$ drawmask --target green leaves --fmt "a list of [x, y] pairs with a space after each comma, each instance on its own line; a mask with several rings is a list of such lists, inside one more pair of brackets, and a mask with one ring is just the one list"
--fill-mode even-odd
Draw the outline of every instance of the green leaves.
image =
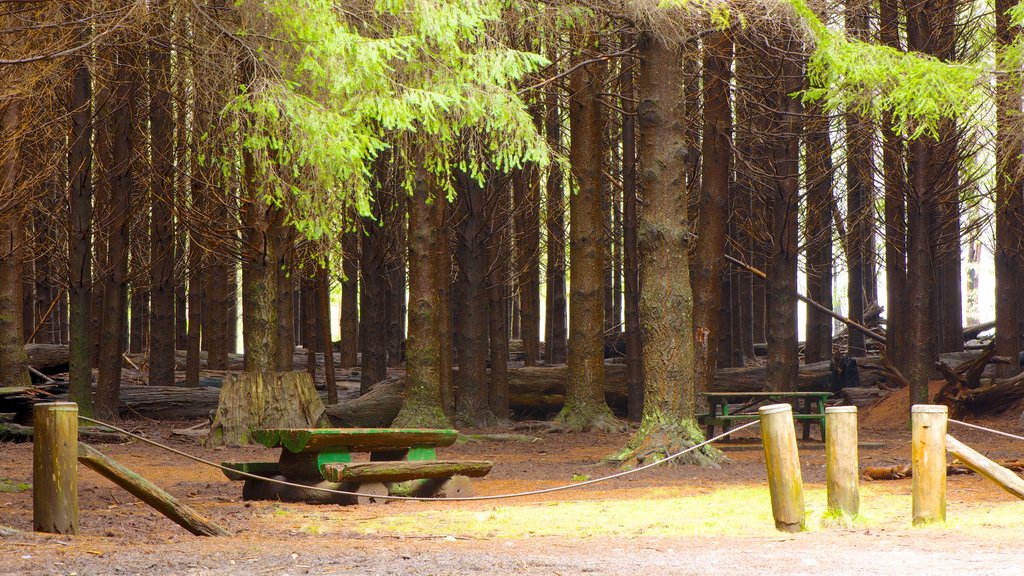
[[[278, 40], [261, 43], [259, 70], [270, 70], [244, 88], [227, 111], [246, 119], [236, 124], [242, 144], [252, 151], [261, 179], [272, 195], [288, 209], [293, 224], [312, 239], [344, 226], [351, 209], [368, 215], [373, 186], [369, 167], [381, 152], [399, 141], [424, 151], [424, 155], [397, 154], [393, 157], [407, 165], [399, 172], [411, 177], [414, 163], [424, 163], [445, 186], [454, 163], [466, 165], [475, 173], [485, 173], [489, 165], [503, 171], [528, 161], [547, 162], [546, 148], [515, 88], [518, 80], [548, 64], [541, 56], [509, 49], [495, 41], [489, 30], [501, 15], [502, 3], [495, 0], [378, 0], [335, 4], [326, 0], [247, 0], [249, 7], [262, 10], [272, 30], [263, 33]], [[290, 174], [286, 184], [279, 175]]]

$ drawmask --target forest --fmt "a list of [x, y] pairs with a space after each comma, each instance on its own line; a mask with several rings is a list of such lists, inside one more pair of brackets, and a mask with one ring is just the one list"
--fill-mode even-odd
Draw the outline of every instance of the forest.
[[[984, 359], [999, 358], [997, 377], [1015, 383], [1024, 333], [1024, 251], [1024, 174], [1021, 159], [1021, 9], [1011, 2], [914, 1], [505, 0], [239, 0], [0, 0], [0, 388], [27, 386], [40, 375], [29, 359], [33, 345], [66, 349], [68, 394], [86, 416], [116, 418], [124, 372], [143, 353], [144, 385], [199, 387], [201, 369], [228, 370], [237, 352], [247, 374], [315, 370], [319, 353], [328, 408], [339, 405], [339, 369], [358, 368], [360, 394], [400, 373], [400, 409], [386, 425], [433, 428], [506, 424], [518, 409], [514, 379], [558, 379], [555, 424], [573, 430], [620, 430], [624, 419], [640, 425], [616, 459], [626, 463], [700, 443], [700, 396], [727, 369], [756, 369], [758, 389], [781, 392], [804, 387], [800, 367], [879, 357], [889, 387], [908, 386], [914, 402], [928, 402], [928, 381], [947, 379], [962, 399], [980, 387], [979, 372], [936, 372], [940, 354], [963, 351], [977, 337], [980, 261], [994, 262], [994, 337]], [[612, 374], [624, 402], [608, 404]], [[1012, 392], [998, 396], [1000, 410], [1021, 399]], [[718, 452], [710, 448], [691, 460], [714, 461]]]

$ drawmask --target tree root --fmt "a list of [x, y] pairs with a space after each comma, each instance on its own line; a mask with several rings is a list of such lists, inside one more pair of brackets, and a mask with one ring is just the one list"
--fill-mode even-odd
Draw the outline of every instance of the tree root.
[[[688, 449], [705, 440], [695, 422], [686, 421], [679, 423], [644, 423], [626, 446], [622, 450], [606, 457], [605, 461], [618, 465], [623, 468], [630, 468], [665, 459], [672, 455]], [[672, 460], [671, 464], [676, 465], [688, 464], [718, 468], [727, 459], [717, 448], [707, 445]]]

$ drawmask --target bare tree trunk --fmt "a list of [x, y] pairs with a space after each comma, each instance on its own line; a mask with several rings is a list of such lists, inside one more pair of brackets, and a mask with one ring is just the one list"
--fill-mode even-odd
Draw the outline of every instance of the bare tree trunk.
[[402, 361], [402, 352], [405, 335], [406, 307], [406, 260], [405, 256], [406, 246], [405, 218], [406, 210], [406, 195], [403, 190], [397, 190], [389, 213], [386, 231], [389, 237], [388, 278], [386, 294], [387, 306], [387, 366], [399, 366]]
[[[498, 422], [507, 422], [509, 418], [509, 379], [508, 372], [509, 350], [509, 334], [506, 318], [507, 299], [510, 276], [509, 264], [511, 248], [511, 235], [507, 223], [511, 211], [509, 190], [506, 179], [496, 177], [487, 185], [488, 203], [488, 239], [486, 254], [488, 267], [487, 282], [489, 356], [490, 362], [488, 405]], [[539, 298], [536, 299], [535, 312], [539, 313]], [[538, 268], [536, 279], [540, 281]], [[538, 195], [534, 195], [534, 200], [539, 200]], [[540, 185], [538, 181], [530, 186]], [[534, 347], [539, 348], [539, 343]]]
[[150, 295], [151, 301], [149, 355], [149, 382], [153, 385], [174, 385], [175, 336], [174, 325], [174, 228], [173, 209], [174, 203], [173, 112], [170, 97], [170, 48], [169, 44], [170, 8], [168, 0], [160, 0], [150, 6], [153, 29], [150, 36], [150, 66], [149, 70], [150, 100], [149, 120], [151, 136], [152, 169], [150, 186], [151, 200], [150, 255]]
[[[362, 291], [360, 301], [360, 317], [361, 379], [360, 388], [361, 394], [366, 393], [372, 385], [386, 378], [387, 369], [386, 358], [386, 294], [387, 278], [385, 274], [385, 262], [387, 250], [387, 239], [384, 231], [378, 223], [364, 218], [363, 225], [366, 232], [363, 236], [360, 254], [360, 266], [362, 274]], [[374, 170], [378, 183], [373, 203], [374, 216], [380, 219], [383, 214], [387, 182], [386, 158], [378, 158]]]
[[0, 149], [0, 208], [0, 259], [0, 387], [27, 386], [31, 385], [28, 368], [28, 359], [24, 348], [22, 300], [22, 277], [24, 233], [24, 218], [27, 213], [25, 197], [19, 194], [16, 183], [18, 170], [18, 133], [20, 128], [22, 101], [12, 100], [0, 105], [0, 137], [6, 141], [7, 146]]
[[358, 331], [359, 327], [357, 294], [358, 290], [358, 277], [359, 273], [358, 262], [359, 257], [358, 253], [359, 239], [356, 232], [346, 232], [342, 238], [342, 250], [343, 254], [342, 269], [343, 274], [341, 314], [341, 337], [340, 362], [343, 367], [352, 367], [357, 365], [358, 357]]
[[[554, 162], [549, 166], [546, 186], [547, 265], [546, 272], [547, 299], [546, 304], [546, 363], [553, 364], [565, 362], [567, 350], [566, 345], [567, 324], [566, 311], [565, 211], [563, 179], [558, 166]], [[558, 91], [553, 89], [547, 94], [545, 126], [545, 133], [548, 145], [554, 149], [561, 148], [561, 128]], [[557, 62], [557, 51], [552, 49], [549, 57]]]
[[127, 322], [128, 266], [130, 246], [133, 169], [131, 159], [136, 149], [134, 119], [140, 117], [136, 93], [140, 84], [138, 68], [139, 54], [122, 38], [116, 50], [116, 74], [112, 94], [113, 109], [106, 128], [111, 134], [113, 142], [108, 168], [110, 175], [110, 205], [111, 209], [106, 259], [109, 271], [104, 280], [104, 293], [102, 315], [107, 328], [101, 344], [98, 362], [99, 366], [95, 398], [97, 415], [104, 418], [116, 415], [121, 381], [124, 345], [124, 335]]
[[277, 293], [277, 329], [278, 345], [276, 367], [278, 371], [294, 371], [295, 334], [294, 309], [294, 292], [295, 278], [293, 265], [295, 233], [291, 226], [286, 226], [279, 222], [272, 232], [276, 234], [279, 249], [276, 261]]
[[[1014, 70], [1001, 70], [996, 83], [996, 245], [994, 250], [996, 283], [996, 329], [995, 333], [996, 355], [1017, 359], [1021, 349], [1018, 316], [1018, 280], [1022, 274], [1022, 255], [1020, 217], [1024, 212], [1023, 185], [1020, 177], [1021, 155], [1015, 144], [1018, 140], [1016, 120], [1021, 110], [1021, 89]], [[996, 39], [1001, 50], [1013, 43], [1021, 28], [1012, 25], [1007, 11], [1015, 5], [1008, 0], [998, 0], [996, 4]], [[1018, 364], [1011, 363], [999, 366], [999, 374], [1004, 377], [1013, 376], [1021, 370]]]
[[[605, 239], [602, 206], [602, 115], [600, 101], [605, 65], [602, 61], [578, 67], [570, 76], [570, 161], [579, 190], [570, 197], [570, 249], [572, 272], [569, 301], [570, 309], [568, 363], [569, 375], [565, 404], [557, 419], [571, 429], [587, 430], [612, 426], [613, 417], [603, 395], [604, 377], [603, 351], [604, 347], [604, 275], [608, 249]], [[587, 35], [578, 39], [577, 47], [595, 48], [598, 43], [596, 36]], [[578, 62], [588, 58], [584, 53], [578, 52], [574, 57]]]
[[781, 75], [770, 89], [770, 99], [773, 115], [770, 132], [774, 137], [771, 161], [773, 176], [769, 205], [772, 222], [771, 235], [773, 245], [767, 268], [767, 290], [769, 295], [767, 385], [768, 390], [795, 390], [797, 383], [798, 358], [797, 341], [797, 222], [799, 194], [799, 148], [801, 105], [797, 96], [792, 96], [802, 87], [803, 77], [798, 57], [799, 45], [790, 33], [784, 37], [783, 45], [774, 49], [781, 52]]
[[487, 197], [485, 188], [468, 174], [461, 173], [456, 176], [458, 195], [457, 229], [458, 235], [456, 252], [459, 268], [457, 283], [459, 309], [454, 330], [459, 369], [457, 383], [456, 410], [457, 422], [477, 426], [490, 424], [495, 416], [490, 412], [488, 384], [486, 369], [488, 346], [487, 302], [486, 288], [488, 268], [486, 257], [486, 247], [488, 242]]
[[[92, 350], [91, 317], [90, 311], [92, 282], [91, 271], [92, 249], [90, 232], [92, 221], [92, 145], [92, 82], [86, 54], [74, 56], [69, 108], [71, 117], [68, 158], [68, 177], [70, 184], [70, 211], [68, 272], [70, 357], [69, 378], [70, 383], [69, 400], [78, 402], [80, 415], [92, 416], [91, 354]], [[71, 4], [67, 15], [70, 26], [74, 27], [76, 42], [82, 44], [89, 40], [91, 32], [83, 22], [78, 4]]]
[[323, 348], [326, 387], [328, 396], [328, 403], [335, 404], [338, 400], [338, 392], [334, 367], [333, 348], [331, 334], [330, 280], [328, 257], [325, 253], [323, 262], [318, 264], [316, 272], [316, 289], [320, 313], [318, 320]]
[[[642, 337], [639, 313], [639, 258], [637, 244], [637, 223], [636, 125], [632, 66], [624, 65], [620, 83], [622, 115], [623, 195], [623, 228], [626, 350], [627, 384], [629, 392], [627, 416], [631, 422], [640, 422], [643, 413], [644, 397]], [[624, 47], [633, 44], [633, 38], [624, 33], [621, 43]]]
[[408, 336], [406, 344], [406, 382], [402, 407], [393, 425], [403, 427], [422, 427], [445, 428], [451, 426], [445, 407], [444, 353], [450, 353], [442, 342], [444, 331], [440, 324], [448, 322], [437, 280], [442, 279], [447, 283], [448, 276], [447, 261], [448, 245], [444, 234], [446, 199], [420, 162], [416, 172], [414, 193], [409, 200], [409, 230], [408, 234], [409, 280]]
[[729, 300], [723, 298], [722, 277], [728, 225], [730, 159], [731, 153], [732, 124], [729, 91], [732, 55], [732, 42], [727, 31], [719, 31], [705, 39], [703, 62], [703, 115], [702, 172], [692, 278], [694, 298], [692, 319], [695, 345], [695, 386], [698, 391], [705, 391], [714, 375], [718, 353], [720, 330], [726, 329], [721, 320], [721, 309]]

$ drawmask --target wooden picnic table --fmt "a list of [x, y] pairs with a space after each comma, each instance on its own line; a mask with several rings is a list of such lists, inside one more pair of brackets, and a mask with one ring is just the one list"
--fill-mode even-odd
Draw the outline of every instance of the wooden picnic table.
[[802, 391], [798, 392], [704, 392], [700, 394], [708, 401], [709, 410], [707, 414], [698, 415], [700, 422], [706, 426], [707, 438], [713, 437], [716, 426], [721, 428], [723, 433], [729, 430], [734, 421], [758, 419], [757, 409], [768, 402], [787, 403], [793, 405], [794, 419], [803, 422], [803, 440], [810, 440], [810, 424], [817, 423], [822, 439], [825, 440], [825, 400], [831, 396], [831, 392], [815, 392]]
[[[228, 468], [265, 477], [281, 475], [291, 482], [311, 484], [325, 481], [340, 484], [344, 490], [359, 492], [368, 485], [393, 484], [412, 480], [421, 481], [417, 493], [434, 492], [454, 476], [479, 477], [489, 473], [492, 463], [484, 461], [437, 460], [436, 448], [453, 445], [459, 432], [449, 429], [330, 428], [310, 428], [306, 429], [269, 429], [252, 431], [252, 439], [269, 448], [280, 448], [278, 462], [224, 462]], [[358, 453], [369, 453], [369, 461], [356, 462], [354, 456]], [[228, 478], [242, 479], [241, 475], [226, 471]]]

